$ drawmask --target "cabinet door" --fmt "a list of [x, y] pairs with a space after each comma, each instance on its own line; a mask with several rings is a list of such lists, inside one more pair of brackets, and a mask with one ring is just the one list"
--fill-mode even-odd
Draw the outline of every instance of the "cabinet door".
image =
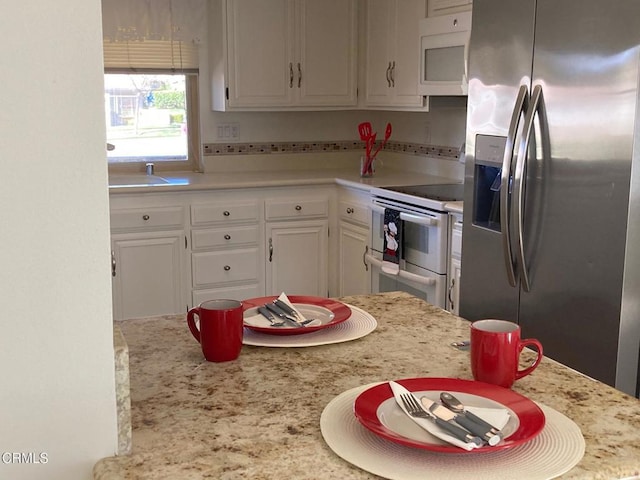
[[393, 105], [422, 107], [423, 99], [418, 93], [420, 74], [419, 19], [426, 17], [426, 5], [424, 0], [397, 0], [396, 5], [394, 29], [395, 33], [395, 67], [392, 72]]
[[339, 228], [339, 296], [362, 294], [370, 293], [370, 274], [368, 265], [364, 261], [364, 256], [367, 252], [369, 236], [369, 230], [349, 223], [341, 220]]
[[392, 66], [393, 48], [391, 25], [390, 19], [395, 16], [395, 2], [386, 0], [368, 0], [366, 14], [366, 102], [370, 105], [382, 105], [390, 103], [391, 89], [390, 71]]
[[418, 93], [420, 60], [419, 29], [419, 19], [426, 17], [426, 0], [368, 0], [367, 4], [366, 89], [366, 103], [373, 106], [378, 105], [405, 107], [423, 107], [423, 98]]
[[328, 296], [328, 220], [321, 221], [306, 221], [273, 223], [267, 224], [266, 237], [267, 248], [266, 289], [268, 295], [278, 295], [283, 292], [294, 295], [305, 295]]
[[456, 315], [459, 315], [459, 294], [461, 271], [461, 260], [457, 258], [452, 258], [451, 261], [449, 275], [449, 284], [447, 296], [447, 310]]
[[355, 0], [298, 0], [298, 34], [296, 38], [297, 53], [295, 63], [296, 85], [299, 89], [299, 105], [330, 106], [355, 105], [357, 101], [357, 4]]
[[228, 71], [228, 104], [232, 107], [255, 107], [284, 106], [292, 104], [294, 92], [294, 66], [292, 62], [294, 31], [294, 0], [227, 0], [226, 4]]
[[179, 313], [185, 312], [186, 306], [184, 295], [183, 269], [185, 246], [184, 233], [180, 231], [174, 232], [150, 232], [131, 234], [118, 234], [112, 236], [112, 246], [113, 264], [112, 268], [114, 319], [121, 319]]

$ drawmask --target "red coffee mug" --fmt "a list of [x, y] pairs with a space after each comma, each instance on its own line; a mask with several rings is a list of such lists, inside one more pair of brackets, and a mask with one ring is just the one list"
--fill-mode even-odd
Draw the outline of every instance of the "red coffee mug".
[[[238, 358], [242, 346], [243, 334], [243, 310], [242, 303], [236, 300], [219, 299], [206, 301], [188, 311], [187, 320], [190, 331], [200, 344], [206, 360], [214, 362], [224, 362]], [[199, 317], [199, 329], [195, 321], [194, 316]]]
[[[515, 381], [533, 372], [540, 363], [543, 356], [543, 349], [541, 343], [536, 339], [527, 339], [521, 340], [520, 336], [521, 328], [516, 324], [510, 321], [487, 319], [471, 323], [470, 349], [471, 367], [473, 376], [475, 380], [510, 388]], [[537, 351], [537, 359], [525, 369], [519, 370], [519, 360], [521, 352], [527, 346], [534, 346]]]

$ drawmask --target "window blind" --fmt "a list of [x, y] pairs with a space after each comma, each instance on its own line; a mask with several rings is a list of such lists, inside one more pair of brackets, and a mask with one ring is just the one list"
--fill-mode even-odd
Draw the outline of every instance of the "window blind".
[[145, 41], [103, 42], [103, 48], [105, 69], [144, 70], [164, 70], [169, 69], [186, 72], [197, 71], [199, 65], [198, 56], [198, 46], [192, 43], [180, 41], [146, 40]]

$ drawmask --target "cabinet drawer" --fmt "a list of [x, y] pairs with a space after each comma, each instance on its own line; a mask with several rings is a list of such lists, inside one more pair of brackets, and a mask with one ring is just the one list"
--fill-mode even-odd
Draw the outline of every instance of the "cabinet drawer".
[[303, 218], [320, 218], [328, 216], [329, 207], [327, 198], [319, 199], [304, 199], [298, 200], [294, 199], [279, 201], [266, 201], [266, 220], [283, 220]]
[[176, 228], [183, 228], [184, 218], [184, 211], [183, 207], [178, 206], [174, 207], [156, 207], [113, 210], [110, 215], [111, 229], [128, 229], [151, 228], [163, 227]]
[[250, 226], [240, 226], [224, 227], [196, 230], [191, 231], [192, 247], [194, 250], [208, 248], [235, 247], [245, 245], [258, 245], [259, 237], [258, 225], [252, 225]]
[[369, 223], [371, 213], [369, 208], [361, 204], [350, 202], [341, 201], [339, 204], [339, 215], [341, 219], [356, 222], [361, 224], [368, 225]]
[[191, 206], [191, 224], [195, 226], [207, 224], [235, 223], [242, 222], [257, 222], [259, 218], [259, 206], [257, 202], [242, 203], [226, 204], [222, 203], [218, 204], [204, 204]]
[[192, 253], [193, 286], [196, 287], [204, 285], [253, 280], [257, 281], [259, 277], [258, 272], [259, 267], [258, 262], [259, 258], [257, 248], [252, 248], [248, 249], [240, 249], [232, 251], [224, 251]]

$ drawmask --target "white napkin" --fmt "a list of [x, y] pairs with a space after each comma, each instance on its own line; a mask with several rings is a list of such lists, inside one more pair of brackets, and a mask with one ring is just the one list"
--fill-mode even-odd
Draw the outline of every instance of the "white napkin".
[[288, 298], [284, 292], [283, 291], [277, 299], [282, 301], [291, 307], [297, 314], [297, 319], [300, 323], [301, 322], [306, 320], [305, 316], [296, 308]]
[[[465, 443], [452, 436], [429, 419], [420, 418], [409, 415], [400, 397], [400, 394], [410, 393], [404, 386], [392, 381], [388, 381], [393, 392], [395, 400], [400, 407], [413, 421], [436, 437], [451, 444], [469, 451], [479, 446], [471, 442]], [[476, 415], [499, 429], [504, 428], [510, 417], [509, 412], [505, 409], [473, 407], [465, 407], [470, 411]]]

